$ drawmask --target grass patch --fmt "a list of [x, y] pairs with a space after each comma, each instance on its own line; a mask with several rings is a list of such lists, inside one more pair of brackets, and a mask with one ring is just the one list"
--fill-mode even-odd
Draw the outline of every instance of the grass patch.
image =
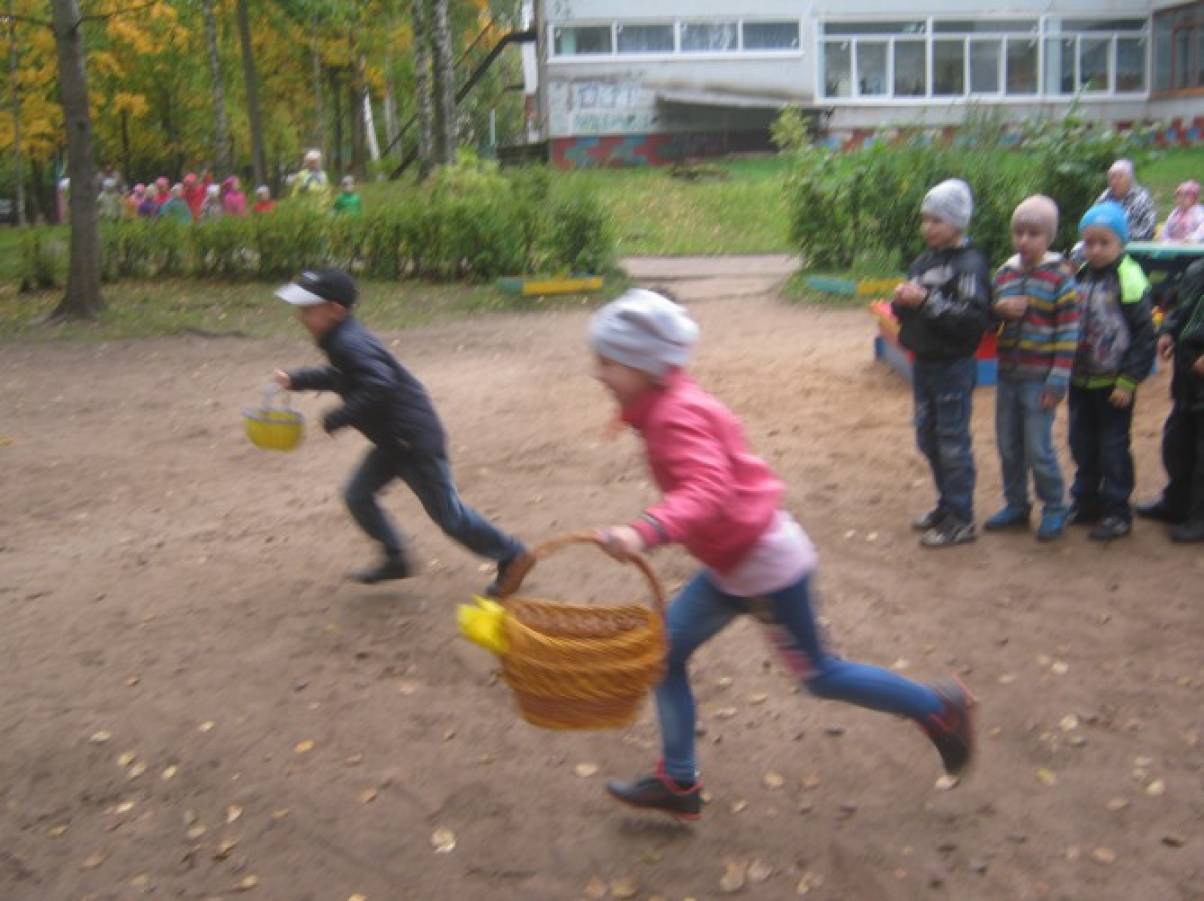
[[[21, 295], [10, 289], [0, 290], [0, 340], [110, 340], [191, 334], [230, 334], [256, 338], [302, 334], [290, 307], [273, 297], [274, 285], [262, 283], [179, 280], [127, 281], [104, 286], [107, 307], [98, 322], [46, 326], [38, 323], [57, 304], [62, 292], [52, 291]], [[612, 279], [601, 294], [592, 296], [520, 297], [500, 291], [490, 285], [442, 284], [371, 281], [360, 281], [362, 318], [372, 329], [400, 330], [502, 312], [533, 312], [593, 305], [614, 296], [624, 285], [623, 279]]]

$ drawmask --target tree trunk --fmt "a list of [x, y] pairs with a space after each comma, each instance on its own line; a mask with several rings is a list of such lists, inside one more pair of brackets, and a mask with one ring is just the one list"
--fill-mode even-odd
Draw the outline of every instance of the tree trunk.
[[451, 34], [447, 0], [434, 0], [432, 30], [435, 60], [435, 92], [440, 130], [438, 138], [439, 160], [445, 164], [454, 163], [456, 153], [456, 131], [454, 69]]
[[59, 87], [68, 144], [70, 189], [70, 257], [66, 293], [48, 319], [52, 321], [64, 319], [95, 319], [103, 304], [100, 292], [100, 254], [94, 152], [80, 11], [77, 0], [51, 0], [59, 69]]
[[343, 124], [340, 100], [340, 85], [337, 73], [333, 71], [330, 73], [331, 83], [331, 95], [333, 103], [334, 141], [331, 156], [336, 174], [343, 169], [344, 150], [343, 145]]
[[21, 147], [21, 105], [17, 74], [19, 66], [19, 58], [16, 40], [16, 22], [14, 17], [14, 0], [8, 0], [7, 11], [9, 18], [10, 106], [13, 123], [12, 164], [15, 187], [15, 209], [17, 226], [26, 226], [24, 187], [24, 168]]
[[392, 152], [400, 152], [396, 147], [400, 125], [399, 121], [396, 98], [393, 85], [393, 72], [392, 55], [386, 43], [384, 68], [385, 76], [385, 87], [383, 105], [387, 146], [394, 148]]
[[213, 140], [214, 144], [213, 163], [220, 177], [230, 173], [231, 168], [229, 127], [226, 110], [224, 80], [220, 62], [216, 19], [214, 13], [214, 0], [203, 0], [202, 9], [205, 36], [211, 80], [211, 99], [213, 123]]
[[249, 19], [248, 0], [237, 0], [237, 17], [241, 48], [252, 155], [252, 166], [256, 185], [265, 184], [267, 171], [258, 92], [258, 84], [253, 51]]
[[359, 101], [359, 108], [361, 112], [363, 130], [368, 158], [375, 163], [380, 159], [380, 150], [369, 89], [366, 74], [367, 61], [365, 56], [361, 54], [358, 59]]
[[324, 159], [329, 159], [326, 137], [326, 124], [322, 80], [322, 63], [319, 42], [319, 25], [316, 15], [313, 24], [311, 51], [311, 72], [313, 83], [315, 106], [315, 120], [312, 141], [313, 146], [321, 151]]
[[424, 180], [429, 176], [435, 162], [434, 155], [433, 106], [431, 68], [431, 46], [429, 0], [412, 0], [413, 35], [416, 105], [418, 132], [419, 177]]

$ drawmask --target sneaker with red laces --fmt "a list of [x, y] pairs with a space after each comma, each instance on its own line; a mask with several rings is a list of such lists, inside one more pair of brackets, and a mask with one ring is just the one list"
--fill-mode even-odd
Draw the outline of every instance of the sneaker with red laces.
[[933, 714], [923, 725], [924, 730], [939, 752], [946, 772], [953, 776], [965, 770], [971, 760], [974, 750], [973, 725], [971, 711], [977, 701], [959, 680], [947, 679], [934, 684], [933, 688], [942, 700], [942, 708], [937, 714]]
[[655, 774], [628, 782], [613, 780], [607, 781], [606, 790], [617, 800], [636, 808], [661, 810], [683, 820], [696, 820], [700, 818], [702, 806], [701, 793], [701, 783], [696, 780], [692, 784], [684, 785], [666, 774], [663, 761], [658, 763]]

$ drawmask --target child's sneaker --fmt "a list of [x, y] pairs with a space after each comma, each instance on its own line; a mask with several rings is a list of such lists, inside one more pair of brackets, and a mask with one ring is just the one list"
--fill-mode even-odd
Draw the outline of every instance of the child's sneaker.
[[1191, 519], [1169, 528], [1168, 534], [1172, 541], [1184, 543], [1204, 542], [1204, 519]]
[[1100, 541], [1111, 541], [1128, 535], [1131, 531], [1131, 522], [1126, 518], [1112, 514], [1104, 517], [1088, 534], [1089, 539]]
[[526, 571], [534, 564], [536, 558], [528, 551], [524, 549], [508, 559], [499, 562], [495, 577], [485, 589], [485, 597], [498, 597], [509, 576], [514, 572], [520, 572], [525, 575]]
[[404, 555], [389, 555], [381, 563], [374, 566], [353, 571], [350, 575], [351, 579], [362, 584], [375, 584], [386, 581], [406, 579], [413, 574], [408, 562]]
[[1030, 511], [1028, 507], [1015, 507], [1007, 505], [987, 519], [983, 524], [985, 531], [999, 531], [1017, 528], [1027, 528], [1029, 523]]
[[962, 523], [950, 517], [945, 519], [938, 525], [924, 533], [920, 539], [921, 546], [933, 548], [950, 546], [974, 541], [976, 537], [974, 524]]
[[619, 801], [637, 808], [661, 810], [684, 820], [696, 820], [700, 818], [702, 805], [701, 794], [701, 783], [696, 780], [690, 785], [684, 785], [665, 774], [663, 760], [657, 764], [656, 774], [628, 782], [608, 781], [606, 787], [608, 792]]
[[1043, 542], [1056, 540], [1064, 534], [1068, 517], [1068, 513], [1064, 511], [1051, 511], [1047, 510], [1043, 512], [1037, 532], [1037, 540]]
[[917, 531], [926, 532], [940, 525], [945, 519], [947, 515], [938, 505], [912, 522], [912, 528]]
[[938, 682], [932, 686], [943, 702], [941, 712], [931, 716], [923, 726], [926, 733], [939, 752], [946, 772], [953, 776], [965, 770], [972, 758], [974, 751], [973, 725], [971, 711], [977, 702], [967, 688], [957, 679], [951, 678]]

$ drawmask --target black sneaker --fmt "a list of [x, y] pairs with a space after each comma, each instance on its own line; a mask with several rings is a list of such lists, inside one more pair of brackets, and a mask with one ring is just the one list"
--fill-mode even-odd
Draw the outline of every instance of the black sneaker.
[[976, 537], [974, 524], [962, 523], [950, 517], [945, 519], [939, 524], [925, 532], [920, 539], [921, 546], [931, 548], [945, 547], [974, 541]]
[[499, 562], [495, 577], [485, 589], [485, 596], [493, 598], [498, 597], [509, 575], [516, 567], [525, 572], [535, 561], [534, 557], [528, 550], [524, 549], [508, 559]]
[[1067, 517], [1067, 524], [1081, 526], [1094, 525], [1100, 522], [1102, 516], [1095, 507], [1088, 505], [1082, 505], [1077, 502], [1071, 504]]
[[1135, 509], [1136, 514], [1144, 518], [1174, 525], [1181, 524], [1187, 521], [1187, 517], [1168, 507], [1164, 499], [1161, 498], [1155, 501], [1136, 504]]
[[661, 810], [683, 820], [696, 820], [700, 818], [702, 806], [700, 781], [686, 786], [666, 775], [662, 761], [653, 775], [629, 782], [607, 781], [606, 789], [617, 800], [636, 808]]
[[349, 576], [353, 581], [369, 585], [387, 581], [406, 579], [413, 574], [408, 562], [404, 556], [389, 556], [382, 562], [374, 566], [353, 571]]
[[926, 532], [941, 524], [946, 519], [947, 515], [939, 506], [927, 512], [912, 522], [912, 528], [917, 531]]
[[939, 752], [946, 772], [953, 776], [965, 770], [972, 758], [974, 751], [973, 723], [971, 712], [977, 701], [959, 680], [951, 678], [936, 683], [932, 687], [942, 699], [942, 710], [930, 717], [923, 725], [924, 730]]
[[1088, 534], [1089, 539], [1100, 541], [1111, 541], [1128, 535], [1131, 531], [1131, 523], [1127, 518], [1112, 514], [1103, 518]]
[[1204, 542], [1204, 518], [1196, 518], [1174, 526], [1168, 530], [1168, 534], [1172, 541], [1184, 543]]

